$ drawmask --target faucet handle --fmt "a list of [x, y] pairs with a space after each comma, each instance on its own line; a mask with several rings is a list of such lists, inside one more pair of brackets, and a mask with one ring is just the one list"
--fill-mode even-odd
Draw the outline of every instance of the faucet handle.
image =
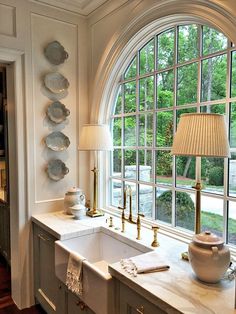
[[145, 217], [146, 216], [142, 213], [138, 213], [137, 215], [141, 217]]
[[157, 233], [159, 229], [159, 227], [157, 226], [152, 226], [152, 230], [154, 231], [154, 239], [151, 245], [152, 247], [156, 247], [160, 246], [159, 242], [157, 240]]

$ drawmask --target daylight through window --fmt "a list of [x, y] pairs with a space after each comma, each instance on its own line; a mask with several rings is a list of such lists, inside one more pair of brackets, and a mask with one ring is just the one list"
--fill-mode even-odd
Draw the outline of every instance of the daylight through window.
[[201, 176], [203, 187], [201, 202], [202, 216], [202, 230], [209, 230], [223, 237], [228, 244], [236, 245], [236, 51], [231, 42], [219, 31], [204, 25], [190, 24], [176, 26], [156, 35], [134, 54], [127, 69], [122, 75], [117, 91], [110, 122], [113, 135], [114, 150], [111, 157], [110, 190], [110, 205], [116, 207], [122, 204], [123, 191], [125, 186], [129, 185], [132, 189], [132, 206], [134, 212], [140, 211], [147, 217], [174, 228], [182, 228], [186, 231], [193, 231], [194, 227], [195, 203], [195, 192], [192, 188], [195, 182], [195, 157], [173, 157], [170, 152], [177, 124], [182, 113], [199, 112], [208, 112], [225, 114], [228, 125], [231, 158], [202, 158], [201, 167]]

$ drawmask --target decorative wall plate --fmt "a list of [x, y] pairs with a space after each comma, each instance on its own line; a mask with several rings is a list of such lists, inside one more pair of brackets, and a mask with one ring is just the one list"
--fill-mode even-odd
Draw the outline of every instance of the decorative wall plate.
[[60, 160], [61, 159], [55, 159], [57, 160], [53, 160], [49, 161], [47, 168], [47, 172], [49, 177], [50, 178], [55, 181], [58, 181], [64, 178], [65, 175], [69, 172], [69, 168], [66, 167], [65, 163]]
[[68, 89], [69, 85], [69, 83], [67, 79], [61, 74], [58, 72], [52, 72], [45, 75], [44, 79], [44, 83], [46, 87], [47, 88], [52, 92], [56, 94], [60, 93]]
[[48, 116], [50, 120], [56, 123], [60, 123], [64, 121], [70, 113], [70, 111], [66, 108], [64, 104], [63, 104], [59, 101], [55, 101], [49, 105], [47, 109], [47, 116]]
[[57, 131], [53, 132], [46, 137], [45, 142], [48, 148], [52, 149], [54, 151], [62, 151], [66, 149], [67, 149], [70, 144], [69, 138], [61, 132], [60, 131]]
[[58, 65], [62, 64], [68, 58], [68, 54], [65, 50], [63, 46], [57, 41], [52, 41], [54, 42], [49, 43], [45, 49], [44, 52], [45, 57], [46, 57], [51, 64]]

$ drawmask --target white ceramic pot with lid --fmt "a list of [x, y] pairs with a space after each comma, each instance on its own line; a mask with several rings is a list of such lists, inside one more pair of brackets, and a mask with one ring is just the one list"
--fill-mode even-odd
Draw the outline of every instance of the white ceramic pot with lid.
[[85, 195], [82, 189], [74, 187], [72, 188], [71, 188], [65, 193], [64, 204], [64, 212], [67, 214], [72, 215], [71, 209], [69, 209], [75, 205], [81, 205], [85, 206], [85, 200], [86, 202]]
[[223, 239], [214, 234], [209, 231], [205, 231], [205, 232], [198, 234], [193, 237], [193, 241], [189, 245], [189, 260], [193, 270], [198, 278], [203, 281], [209, 283], [215, 283], [219, 281], [222, 277], [226, 271], [229, 266], [230, 262], [230, 252], [228, 247], [224, 245]]

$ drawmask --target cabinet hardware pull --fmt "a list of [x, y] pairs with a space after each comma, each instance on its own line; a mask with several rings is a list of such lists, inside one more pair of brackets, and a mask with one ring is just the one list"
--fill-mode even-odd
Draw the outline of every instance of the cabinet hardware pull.
[[86, 308], [86, 304], [85, 303], [81, 301], [77, 301], [76, 304], [76, 305], [80, 307], [81, 311], [84, 311]]
[[144, 314], [144, 306], [141, 305], [140, 307], [136, 308], [136, 312], [140, 314]]
[[46, 241], [50, 241], [50, 239], [45, 237], [44, 235], [40, 234], [38, 234], [38, 236], [41, 240]]

